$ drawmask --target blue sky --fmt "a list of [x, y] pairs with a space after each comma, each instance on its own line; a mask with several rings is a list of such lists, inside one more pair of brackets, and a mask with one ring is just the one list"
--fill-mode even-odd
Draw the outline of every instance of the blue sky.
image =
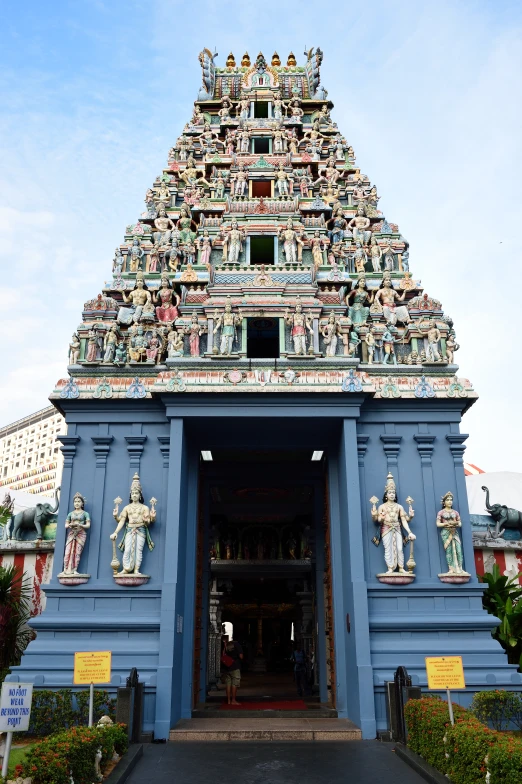
[[168, 152], [189, 116], [201, 79], [197, 54], [205, 46], [217, 49], [221, 66], [232, 49], [237, 59], [263, 51], [268, 60], [276, 49], [283, 61], [291, 49], [302, 63], [304, 49], [319, 45], [324, 50], [323, 81], [335, 105], [334, 118], [354, 148], [360, 167], [378, 187], [385, 216], [398, 224], [411, 244], [410, 262], [413, 273], [454, 318], [459, 344], [459, 374], [472, 380], [481, 397], [464, 418], [463, 430], [470, 433], [466, 458], [487, 470], [522, 470], [522, 433], [520, 324], [521, 244], [517, 231], [520, 221], [522, 159], [521, 150], [522, 6], [517, 2], [385, 2], [340, 4], [224, 1], [180, 2], [176, 0], [86, 0], [19, 3], [3, 0], [0, 36], [0, 88], [3, 98], [0, 116], [0, 263], [3, 274], [0, 400], [0, 425], [47, 405], [47, 394], [65, 371], [68, 341], [81, 319], [82, 302], [99, 293], [102, 282], [110, 277], [111, 259], [125, 227], [142, 212], [144, 193], [164, 164]]

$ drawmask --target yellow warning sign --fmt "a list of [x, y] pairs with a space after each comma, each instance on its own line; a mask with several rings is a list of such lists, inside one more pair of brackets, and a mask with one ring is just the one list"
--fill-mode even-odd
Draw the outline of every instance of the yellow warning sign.
[[462, 656], [451, 656], [447, 657], [425, 657], [428, 685], [428, 689], [433, 690], [460, 689], [465, 688], [465, 681], [462, 660]]
[[99, 651], [97, 652], [75, 652], [74, 657], [74, 684], [88, 684], [93, 683], [97, 684], [106, 683], [110, 683], [111, 677], [111, 651]]

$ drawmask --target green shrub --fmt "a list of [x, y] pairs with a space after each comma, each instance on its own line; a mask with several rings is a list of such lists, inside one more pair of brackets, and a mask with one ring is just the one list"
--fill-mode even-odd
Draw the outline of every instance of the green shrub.
[[[443, 701], [437, 696], [430, 696], [421, 699], [408, 701], [405, 707], [405, 715], [408, 732], [408, 745], [413, 751], [421, 756], [428, 762], [443, 773], [447, 772], [448, 766], [443, 739], [450, 722], [447, 702]], [[453, 704], [454, 715], [456, 719], [466, 720], [467, 717], [472, 718], [461, 706]]]
[[477, 692], [474, 696], [469, 710], [484, 724], [491, 724], [494, 729], [500, 731], [508, 729], [510, 722], [516, 719], [519, 719], [522, 712], [522, 700], [518, 694], [511, 692], [497, 689], [489, 691]]
[[519, 784], [522, 780], [522, 744], [519, 739], [510, 736], [499, 739], [496, 745], [492, 747], [488, 755], [487, 767], [491, 775], [490, 784]]
[[[30, 724], [28, 734], [36, 736], [46, 736], [79, 725], [87, 725], [88, 719], [89, 692], [87, 689], [82, 691], [74, 692], [70, 689], [52, 690], [38, 690], [33, 690], [33, 698]], [[98, 721], [101, 716], [107, 714], [114, 720], [115, 716], [115, 700], [105, 691], [95, 690], [94, 695], [94, 723]]]
[[[427, 697], [419, 700], [410, 700], [405, 707], [405, 714], [408, 731], [408, 746], [450, 779], [453, 784], [485, 784], [488, 770], [490, 774], [489, 784], [522, 784], [522, 738], [490, 729], [482, 724], [475, 715], [454, 704], [455, 726], [450, 725], [447, 703], [436, 697]], [[496, 721], [506, 723], [505, 715], [508, 707], [514, 704], [514, 700], [491, 696], [482, 698], [478, 695], [478, 699], [474, 700], [476, 706], [481, 706], [483, 717], [489, 709]], [[485, 694], [497, 695], [494, 691]], [[486, 720], [493, 720], [489, 714]]]
[[101, 767], [103, 771], [115, 752], [122, 755], [127, 747], [127, 734], [122, 724], [106, 727], [76, 727], [53, 735], [33, 747], [23, 766], [23, 776], [31, 777], [34, 784], [69, 784], [72, 778], [76, 784], [92, 784], [94, 777], [96, 752], [101, 748], [102, 752]]
[[460, 719], [456, 721], [455, 726], [447, 726], [445, 748], [448, 755], [448, 762], [447, 773], [451, 781], [455, 784], [477, 784], [486, 780], [487, 769], [485, 760], [492, 747], [496, 745], [498, 736], [497, 732], [486, 727], [473, 717], [464, 720]]

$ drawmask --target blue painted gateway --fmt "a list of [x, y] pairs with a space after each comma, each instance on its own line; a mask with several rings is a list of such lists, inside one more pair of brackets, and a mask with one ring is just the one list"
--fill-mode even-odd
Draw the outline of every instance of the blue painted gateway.
[[[84, 306], [82, 322], [70, 343], [69, 378], [59, 381], [50, 399], [67, 416], [68, 432], [60, 438], [65, 459], [56, 552], [66, 554], [64, 570], [58, 555], [44, 613], [33, 622], [37, 635], [12, 677], [49, 689], [71, 686], [74, 650], [113, 651], [112, 690], [123, 684], [133, 666], [145, 683], [144, 729], [164, 739], [180, 719], [200, 714], [223, 699], [220, 664], [224, 631], [242, 644], [244, 655], [240, 700], [296, 699], [290, 653], [299, 644], [307, 658], [306, 701], [355, 721], [367, 739], [386, 727], [385, 686], [399, 665], [406, 666], [415, 683], [425, 686], [425, 655], [463, 655], [468, 687], [462, 702], [484, 686], [518, 687], [521, 678], [490, 634], [491, 620], [481, 608], [482, 589], [476, 580], [462, 459], [466, 437], [460, 431], [460, 418], [477, 396], [468, 380], [457, 375], [454, 323], [410, 272], [408, 242], [378, 208], [378, 191], [356, 165], [354, 152], [335, 124], [320, 78], [321, 50], [311, 50], [304, 65], [244, 56], [239, 67], [231, 54], [222, 69], [207, 49], [199, 54], [204, 79], [191, 120], [169, 153], [167, 166], [146, 193], [146, 211], [129, 227], [114, 257], [112, 282]], [[92, 521], [85, 541], [65, 517], [82, 502]]]

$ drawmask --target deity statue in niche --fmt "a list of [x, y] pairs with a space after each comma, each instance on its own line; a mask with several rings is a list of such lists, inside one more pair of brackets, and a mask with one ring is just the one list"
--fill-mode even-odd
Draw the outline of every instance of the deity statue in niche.
[[386, 320], [389, 324], [394, 325], [398, 322], [404, 323], [409, 323], [411, 320], [407, 306], [396, 306], [395, 302], [400, 302], [404, 301], [406, 294], [406, 289], [400, 296], [392, 287], [392, 283], [389, 277], [383, 278], [382, 287], [376, 293], [374, 299], [375, 312], [379, 312], [382, 305], [382, 311]]
[[200, 250], [200, 264], [206, 266], [210, 271], [210, 262], [212, 246], [212, 242], [210, 238], [208, 230], [204, 229], [203, 234], [204, 235], [198, 238], [198, 246]]
[[353, 267], [357, 273], [364, 273], [366, 264], [368, 260], [367, 254], [365, 248], [361, 246], [361, 242], [357, 241], [355, 250], [353, 253]]
[[384, 245], [382, 248], [382, 256], [384, 259], [384, 267], [386, 271], [393, 272], [395, 268], [395, 256], [393, 247], [389, 238], [385, 238]]
[[461, 519], [458, 511], [453, 508], [453, 493], [447, 492], [441, 499], [442, 508], [437, 515], [436, 524], [440, 531], [448, 567], [448, 572], [444, 574], [438, 574], [441, 581], [453, 582], [452, 578], [461, 578], [458, 582], [465, 582], [470, 579], [470, 574], [463, 569], [463, 558], [462, 545], [458, 530], [462, 525]]
[[232, 220], [231, 227], [226, 233], [224, 237], [223, 248], [223, 262], [233, 264], [237, 264], [239, 259], [239, 255], [243, 248], [243, 241], [245, 238], [244, 231], [240, 229], [237, 220]]
[[135, 473], [131, 484], [129, 502], [119, 514], [119, 505], [121, 499], [115, 499], [115, 507], [112, 513], [117, 522], [117, 526], [114, 532], [109, 536], [114, 543], [119, 532], [125, 525], [125, 533], [118, 546], [123, 552], [123, 558], [122, 571], [113, 576], [118, 577], [131, 575], [147, 577], [140, 572], [145, 542], [151, 552], [154, 547], [149, 531], [149, 526], [156, 520], [156, 511], [155, 506], [157, 502], [155, 498], [150, 499], [150, 508], [143, 503], [143, 495], [139, 475]]
[[361, 242], [361, 246], [367, 244], [371, 234], [370, 228], [370, 221], [365, 214], [365, 209], [363, 204], [359, 204], [357, 208], [357, 213], [355, 217], [351, 219], [347, 227], [352, 230], [353, 236], [355, 240]]
[[190, 356], [195, 357], [200, 357], [200, 336], [206, 332], [206, 328], [202, 325], [199, 324], [198, 316], [196, 312], [193, 312], [191, 319], [191, 324], [184, 329], [185, 333], [189, 335]]
[[[236, 338], [236, 327], [242, 323], [243, 319], [240, 309], [237, 315], [233, 313], [230, 298], [227, 299], [223, 313], [215, 312], [215, 324], [213, 334], [216, 334], [221, 327], [220, 355], [230, 355], [232, 352], [233, 344]], [[215, 350], [217, 354], [216, 346]]]
[[162, 303], [155, 308], [157, 320], [165, 323], [175, 321], [178, 317], [178, 306], [180, 302], [180, 297], [170, 286], [168, 276], [164, 275], [161, 279], [161, 286], [157, 294], [152, 295], [154, 303]]
[[283, 123], [283, 112], [286, 108], [286, 104], [281, 100], [281, 96], [279, 92], [275, 92], [273, 102], [273, 116], [275, 121], [279, 123]]
[[381, 272], [381, 264], [382, 252], [380, 247], [375, 237], [373, 235], [370, 240], [370, 254], [373, 271], [375, 273]]
[[246, 195], [248, 176], [243, 163], [239, 163], [237, 172], [231, 175], [231, 195], [237, 197]]
[[338, 338], [342, 334], [339, 320], [334, 313], [331, 313], [328, 319], [328, 322], [324, 324], [321, 331], [324, 338], [326, 349], [325, 353], [327, 357], [335, 357], [337, 348]]
[[95, 362], [98, 357], [98, 331], [94, 328], [89, 330], [88, 335], [86, 358], [86, 362]]
[[302, 259], [302, 249], [304, 244], [298, 233], [293, 228], [292, 218], [290, 217], [287, 221], [286, 227], [279, 230], [279, 240], [283, 242], [283, 246], [286, 260], [286, 263], [292, 264], [301, 263]]
[[291, 328], [291, 335], [294, 345], [294, 352], [297, 356], [306, 354], [306, 329], [313, 335], [312, 321], [309, 315], [305, 315], [302, 311], [302, 305], [298, 300], [294, 314], [289, 314], [287, 310], [284, 315], [285, 321]]
[[191, 207], [185, 202], [181, 204], [180, 211], [180, 217], [177, 223], [177, 227], [179, 231], [179, 240], [182, 245], [193, 242], [196, 236], [196, 232], [192, 231], [192, 225], [194, 222], [192, 218]]
[[170, 200], [170, 191], [168, 186], [165, 181], [161, 181], [156, 191], [156, 195], [159, 201], [169, 204]]
[[279, 197], [288, 196], [289, 194], [289, 185], [291, 178], [289, 174], [285, 171], [283, 162], [279, 163], [279, 168], [276, 174], [276, 186]]
[[69, 365], [74, 365], [78, 363], [80, 352], [81, 343], [78, 334], [75, 332], [72, 337], [71, 341], [69, 345]]
[[[355, 288], [350, 291], [346, 297], [346, 304], [348, 307], [348, 315], [353, 324], [358, 325], [365, 324], [368, 318], [371, 309], [365, 305], [371, 305], [374, 295], [369, 293], [366, 287], [366, 279], [364, 274], [360, 274]], [[353, 297], [353, 304], [350, 303]]]
[[181, 356], [184, 354], [184, 343], [183, 336], [172, 326], [167, 335], [167, 356], [169, 359]]
[[316, 270], [323, 264], [323, 252], [324, 244], [319, 231], [317, 229], [314, 233], [314, 237], [310, 241], [311, 248], [314, 265]]
[[129, 351], [130, 359], [135, 362], [146, 361], [147, 357], [148, 339], [142, 326], [141, 326], [131, 328], [129, 344]]
[[[388, 472], [383, 498], [383, 502], [377, 509], [376, 504], [378, 499], [374, 496], [370, 499], [372, 520], [380, 526], [380, 535], [371, 539], [377, 547], [382, 541], [384, 548], [384, 557], [387, 568], [387, 572], [383, 575], [377, 575], [378, 578], [390, 576], [408, 575], [404, 567], [403, 535], [402, 528], [406, 531], [406, 540], [413, 542], [416, 538], [409, 526], [409, 521], [414, 517], [414, 511], [411, 505], [414, 501], [409, 498], [405, 499], [409, 505], [408, 514], [396, 500], [396, 487], [392, 474]], [[409, 576], [413, 579], [411, 572]]]
[[242, 93], [239, 101], [236, 107], [236, 116], [239, 116], [240, 124], [242, 126], [249, 119], [250, 115], [250, 98], [246, 94]]
[[171, 219], [167, 216], [165, 204], [160, 202], [158, 205], [158, 216], [154, 221], [154, 225], [158, 231], [153, 233], [154, 244], [163, 248], [168, 247], [171, 237], [171, 233], [174, 228], [174, 225]]
[[332, 228], [329, 230], [328, 235], [331, 243], [335, 244], [343, 241], [346, 235], [349, 236], [350, 232], [347, 232], [347, 222], [345, 218], [343, 209], [341, 205], [340, 205], [334, 210], [332, 218], [327, 221], [327, 225], [332, 224]]
[[159, 362], [162, 343], [160, 339], [158, 331], [154, 328], [149, 339], [148, 337], [148, 342], [146, 350], [146, 354], [147, 360], [155, 362]]
[[224, 95], [221, 99], [221, 108], [218, 112], [218, 116], [220, 117], [222, 123], [228, 122], [232, 119], [230, 113], [233, 106], [232, 102], [228, 95]]
[[127, 251], [127, 271], [134, 272], [141, 270], [142, 264], [142, 259], [144, 255], [144, 252], [141, 246], [139, 238], [134, 237], [132, 244]]
[[151, 295], [149, 291], [144, 288], [143, 273], [138, 273], [136, 279], [135, 288], [130, 292], [128, 296], [122, 291], [122, 296], [124, 303], [131, 303], [131, 308], [120, 307], [117, 318], [118, 323], [128, 325], [133, 322], [137, 323], [141, 318], [144, 308], [147, 303], [151, 303]]
[[66, 516], [65, 527], [67, 530], [63, 569], [58, 577], [69, 577], [78, 576], [88, 579], [89, 575], [79, 575], [78, 568], [81, 556], [87, 537], [87, 531], [90, 527], [91, 521], [89, 514], [85, 510], [85, 498], [78, 492], [74, 495], [73, 504], [73, 510]]
[[117, 325], [113, 324], [109, 330], [105, 333], [103, 346], [104, 350], [103, 361], [105, 363], [112, 363], [114, 359], [116, 347], [119, 340], [119, 335]]
[[376, 340], [375, 342], [374, 332], [373, 328], [370, 328], [364, 337], [364, 341], [367, 347], [368, 360], [368, 364], [373, 364], [374, 357], [376, 345], [375, 347]]
[[441, 361], [441, 356], [439, 348], [439, 342], [442, 336], [441, 332], [438, 328], [434, 319], [430, 319], [428, 333], [427, 331], [428, 348], [426, 353], [428, 361], [437, 362]]

